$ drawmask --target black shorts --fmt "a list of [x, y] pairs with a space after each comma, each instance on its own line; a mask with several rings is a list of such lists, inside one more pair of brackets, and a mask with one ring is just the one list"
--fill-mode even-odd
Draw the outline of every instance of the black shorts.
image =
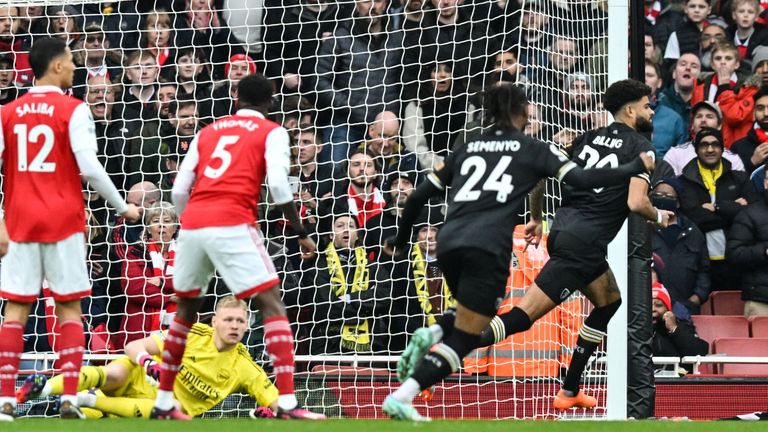
[[495, 316], [505, 294], [510, 265], [511, 252], [494, 255], [487, 251], [476, 248], [459, 248], [442, 253], [438, 251], [438, 264], [453, 295], [461, 305], [475, 312], [491, 317]]
[[535, 280], [536, 284], [557, 304], [563, 303], [574, 291], [580, 291], [604, 273], [610, 269], [606, 259], [607, 250], [599, 245], [589, 243], [565, 231], [552, 231], [548, 238], [547, 246], [550, 258]]

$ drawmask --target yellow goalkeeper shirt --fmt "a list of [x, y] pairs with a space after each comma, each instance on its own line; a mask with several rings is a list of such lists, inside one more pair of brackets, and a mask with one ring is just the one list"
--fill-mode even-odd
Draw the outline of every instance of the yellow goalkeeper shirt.
[[[268, 406], [278, 399], [279, 392], [270, 380], [264, 370], [253, 361], [245, 346], [240, 342], [231, 351], [219, 352], [213, 341], [214, 329], [207, 325], [198, 323], [191, 326], [181, 367], [174, 384], [174, 394], [185, 412], [192, 416], [198, 416], [212, 408], [234, 392], [247, 393], [261, 406]], [[159, 333], [152, 336], [162, 353], [163, 350], [165, 333]]]

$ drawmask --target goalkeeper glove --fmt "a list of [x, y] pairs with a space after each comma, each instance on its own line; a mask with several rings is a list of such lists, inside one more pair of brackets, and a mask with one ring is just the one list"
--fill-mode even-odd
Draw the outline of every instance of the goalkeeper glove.
[[258, 407], [248, 412], [249, 416], [254, 419], [265, 418], [275, 418], [275, 413], [268, 407]]
[[147, 375], [155, 380], [159, 380], [160, 372], [160, 365], [146, 352], [142, 352], [137, 355], [136, 359], [136, 363], [141, 366], [145, 369]]

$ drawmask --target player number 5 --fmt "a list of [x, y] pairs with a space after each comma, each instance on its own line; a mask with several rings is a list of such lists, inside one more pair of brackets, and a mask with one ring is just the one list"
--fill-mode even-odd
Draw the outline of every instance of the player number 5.
[[[50, 126], [42, 124], [36, 125], [28, 132], [28, 126], [25, 124], [15, 124], [13, 130], [17, 137], [18, 151], [18, 172], [54, 172], [56, 167], [55, 162], [44, 162], [53, 149], [54, 143], [54, 133]], [[28, 147], [29, 143], [39, 143], [41, 135], [43, 139], [42, 146], [37, 154], [31, 162], [28, 162]]]
[[[204, 171], [204, 176], [215, 179], [221, 176], [229, 167], [232, 161], [232, 155], [225, 147], [235, 143], [239, 140], [239, 136], [222, 136], [217, 143], [215, 148], [211, 155], [211, 161]], [[221, 161], [220, 165], [216, 168], [213, 168], [213, 161], [217, 159]]]

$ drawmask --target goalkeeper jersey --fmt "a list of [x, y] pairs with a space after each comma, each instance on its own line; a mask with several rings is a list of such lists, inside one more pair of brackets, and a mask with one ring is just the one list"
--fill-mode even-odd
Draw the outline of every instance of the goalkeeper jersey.
[[[181, 367], [174, 386], [174, 395], [186, 413], [192, 416], [199, 416], [216, 405], [232, 393], [240, 392], [249, 394], [261, 406], [268, 406], [278, 398], [278, 391], [262, 368], [255, 363], [243, 343], [238, 343], [234, 349], [224, 352], [218, 352], [213, 340], [214, 329], [208, 325], [197, 323], [190, 330]], [[162, 353], [166, 333], [152, 335]]]

